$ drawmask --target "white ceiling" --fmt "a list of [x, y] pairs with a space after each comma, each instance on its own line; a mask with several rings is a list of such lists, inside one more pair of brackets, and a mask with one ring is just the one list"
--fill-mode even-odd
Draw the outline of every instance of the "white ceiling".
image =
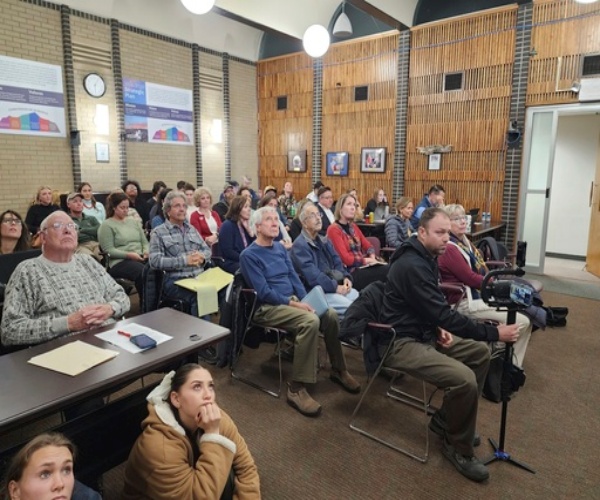
[[[213, 12], [200, 16], [189, 13], [178, 0], [49, 0], [54, 3], [65, 4], [71, 8], [104, 17], [117, 19], [121, 22], [180, 39], [208, 48], [254, 61], [258, 59], [261, 39], [263, 31]], [[252, 22], [289, 35], [301, 39], [305, 30], [312, 24], [320, 24], [327, 27], [341, 0], [216, 0], [216, 7]], [[414, 13], [418, 0], [369, 0], [368, 4], [378, 9], [407, 26], [411, 26]]]

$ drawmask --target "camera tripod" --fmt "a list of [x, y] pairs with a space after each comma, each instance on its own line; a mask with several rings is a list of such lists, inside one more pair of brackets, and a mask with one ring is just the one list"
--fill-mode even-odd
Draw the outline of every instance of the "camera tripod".
[[[495, 461], [501, 461], [508, 462], [523, 469], [535, 474], [535, 470], [526, 464], [513, 458], [505, 449], [506, 426], [509, 397], [509, 375], [506, 367], [512, 365], [513, 343], [506, 343], [504, 358], [504, 367], [501, 384], [502, 409], [500, 431], [499, 444], [494, 439], [489, 438], [490, 443], [494, 449], [493, 455], [482, 461], [486, 465]], [[508, 305], [507, 324], [514, 324], [516, 321], [516, 316], [517, 306]]]

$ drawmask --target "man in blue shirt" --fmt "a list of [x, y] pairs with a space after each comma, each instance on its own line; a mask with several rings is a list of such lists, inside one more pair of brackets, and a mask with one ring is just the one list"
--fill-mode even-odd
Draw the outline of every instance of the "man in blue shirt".
[[323, 333], [327, 350], [332, 364], [330, 379], [352, 393], [360, 393], [360, 385], [347, 371], [344, 355], [338, 338], [339, 326], [337, 313], [331, 308], [319, 319], [311, 306], [299, 301], [306, 295], [306, 291], [294, 269], [286, 250], [282, 245], [274, 244], [274, 240], [279, 233], [279, 223], [277, 211], [272, 207], [266, 206], [253, 213], [251, 220], [251, 226], [257, 236], [256, 240], [240, 254], [240, 269], [247, 283], [256, 291], [259, 303], [253, 319], [259, 325], [280, 327], [295, 335], [295, 344], [292, 380], [288, 385], [287, 402], [305, 416], [318, 416], [321, 411], [321, 405], [308, 394], [305, 384], [316, 383], [317, 352], [320, 332]]
[[423, 212], [428, 208], [440, 208], [444, 206], [445, 191], [441, 185], [436, 184], [431, 186], [428, 193], [421, 200], [415, 209], [410, 221], [413, 228], [418, 228], [419, 224], [419, 220]]

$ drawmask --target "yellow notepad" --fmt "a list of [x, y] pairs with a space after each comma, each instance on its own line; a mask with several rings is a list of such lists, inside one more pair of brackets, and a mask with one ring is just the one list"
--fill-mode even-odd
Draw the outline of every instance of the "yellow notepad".
[[203, 272], [194, 278], [186, 278], [175, 282], [175, 284], [189, 290], [197, 292], [198, 314], [201, 317], [218, 311], [218, 291], [227, 286], [233, 281], [233, 275], [224, 271], [218, 268], [211, 268]]
[[31, 358], [28, 363], [72, 376], [77, 375], [93, 367], [112, 359], [118, 355], [118, 352], [97, 347], [87, 343], [78, 340], [47, 352]]

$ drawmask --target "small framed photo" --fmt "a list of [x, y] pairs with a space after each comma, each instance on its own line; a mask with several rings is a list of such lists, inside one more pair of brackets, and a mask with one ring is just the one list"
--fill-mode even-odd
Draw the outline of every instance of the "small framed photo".
[[288, 151], [288, 160], [287, 171], [301, 173], [306, 172], [307, 168], [306, 157], [307, 159], [307, 150], [297, 150], [293, 151]]
[[101, 163], [99, 162], [105, 163], [110, 161], [109, 152], [109, 143], [95, 143], [96, 163]]
[[429, 155], [428, 162], [428, 170], [434, 171], [435, 170], [440, 170], [441, 166], [441, 154], [439, 153], [435, 153], [437, 154], [433, 154]]
[[326, 172], [328, 176], [348, 176], [349, 166], [349, 152], [330, 152], [326, 154]]
[[386, 148], [382, 147], [376, 148], [369, 147], [371, 148], [362, 148], [361, 155], [361, 172], [366, 173], [381, 173], [385, 172], [386, 164]]

